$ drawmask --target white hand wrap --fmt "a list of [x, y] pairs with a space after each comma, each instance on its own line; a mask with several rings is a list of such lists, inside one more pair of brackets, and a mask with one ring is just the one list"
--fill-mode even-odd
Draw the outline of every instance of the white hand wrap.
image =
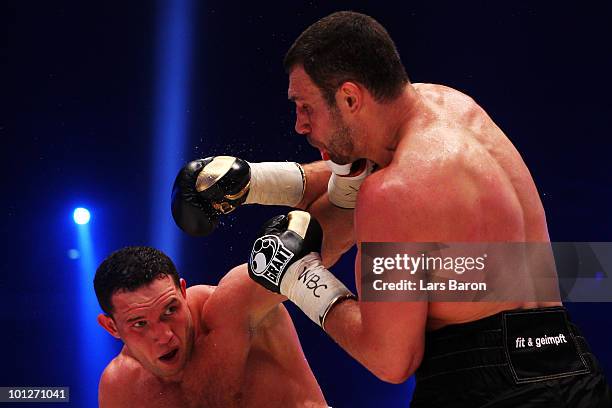
[[324, 157], [324, 160], [326, 164], [332, 173], [335, 174], [343, 176], [350, 174], [352, 165], [352, 163], [346, 164], [338, 164]]
[[280, 286], [281, 293], [286, 296], [304, 312], [311, 320], [324, 329], [325, 318], [333, 306], [339, 301], [348, 298], [356, 297], [330, 272], [322, 265], [319, 253], [311, 252], [290, 266], [283, 277]]
[[249, 163], [251, 171], [250, 188], [245, 204], [281, 205], [294, 207], [302, 200], [305, 188], [305, 178], [304, 171], [298, 163], [292, 162], [273, 162]]
[[341, 208], [352, 209], [356, 206], [357, 195], [360, 187], [366, 177], [372, 173], [373, 167], [373, 163], [367, 159], [364, 168], [360, 173], [352, 176], [348, 175], [341, 175], [334, 172], [333, 171], [328, 183], [328, 197], [331, 203]]

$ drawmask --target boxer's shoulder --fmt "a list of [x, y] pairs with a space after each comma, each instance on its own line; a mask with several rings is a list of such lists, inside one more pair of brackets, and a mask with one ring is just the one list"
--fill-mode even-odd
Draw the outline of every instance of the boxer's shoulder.
[[105, 405], [109, 406], [118, 405], [117, 400], [126, 397], [135, 393], [137, 389], [136, 385], [140, 384], [144, 370], [140, 363], [128, 354], [125, 348], [110, 362], [104, 370], [100, 378], [99, 389], [100, 399], [106, 401], [108, 404], [101, 404], [101, 406]]
[[187, 298], [190, 306], [203, 306], [209, 298], [214, 292], [217, 286], [207, 285], [195, 285], [187, 288]]
[[187, 301], [195, 322], [201, 323], [205, 326], [207, 326], [205, 309], [208, 302], [211, 298], [217, 287], [209, 285], [195, 285], [187, 288]]
[[356, 222], [355, 229], [358, 240], [367, 241], [413, 240], [422, 241], [435, 240], [434, 237], [447, 233], [451, 220], [464, 220], [474, 214], [478, 209], [479, 182], [475, 179], [476, 175], [464, 164], [459, 152], [455, 153], [447, 151], [438, 154], [427, 152], [421, 157], [410, 160], [404, 158], [396, 159], [388, 166], [368, 177], [360, 189], [355, 218]]
[[417, 157], [413, 151], [399, 150], [390, 165], [379, 170], [367, 177], [359, 191], [359, 202], [366, 202], [370, 205], [378, 203], [382, 200], [394, 202], [394, 200], [405, 201], [407, 197], [413, 197], [429, 193], [429, 188], [448, 175], [443, 174], [443, 170], [450, 166], [452, 158], [434, 160], [435, 154], [425, 152]]
[[[418, 84], [415, 88], [431, 114], [432, 120], [424, 123], [423, 128], [418, 128], [413, 131], [417, 135], [429, 135], [434, 134], [447, 136], [451, 135], [466, 136], [472, 137], [477, 135], [464, 134], [463, 130], [478, 134], [492, 132], [497, 133], [499, 130], [485, 111], [472, 97], [458, 90], [443, 85], [427, 84]], [[421, 138], [413, 138], [421, 140]]]
[[454, 105], [459, 104], [455, 107], [471, 107], [471, 105], [476, 103], [472, 97], [458, 90], [441, 84], [421, 83], [414, 83], [413, 86], [418, 93], [427, 100], [437, 105], [443, 106], [448, 105]]
[[405, 208], [409, 203], [411, 187], [405, 178], [402, 182], [402, 172], [388, 166], [374, 173], [367, 178], [360, 188], [355, 213], [355, 232], [357, 241], [378, 241], [382, 242], [400, 238], [393, 235], [393, 229], [397, 226], [404, 223]]

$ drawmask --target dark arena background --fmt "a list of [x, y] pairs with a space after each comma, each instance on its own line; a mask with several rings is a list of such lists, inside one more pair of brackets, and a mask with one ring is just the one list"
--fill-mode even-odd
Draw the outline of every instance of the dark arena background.
[[[216, 284], [226, 271], [248, 259], [251, 244], [261, 223], [285, 208], [245, 206], [227, 218], [212, 237], [197, 239], [186, 236], [174, 226], [169, 209], [170, 189], [177, 170], [190, 159], [228, 153], [252, 161], [314, 161], [319, 153], [293, 131], [294, 111], [287, 99], [287, 77], [280, 62], [290, 44], [310, 24], [333, 11], [349, 9], [369, 14], [381, 22], [394, 38], [411, 81], [446, 84], [472, 96], [508, 135], [529, 166], [545, 206], [551, 241], [612, 241], [612, 85], [612, 7], [610, 2], [573, 1], [443, 2], [428, 1], [386, 2], [250, 2], [181, 0], [104, 2], [4, 1], [0, 7], [1, 53], [2, 251], [0, 262], [0, 335], [1, 341], [0, 386], [70, 386], [70, 403], [57, 406], [95, 407], [100, 373], [122, 346], [95, 323], [99, 311], [91, 283], [96, 266], [113, 250], [130, 245], [154, 245], [169, 254], [189, 284]], [[408, 407], [415, 381], [396, 386], [381, 382], [353, 360], [293, 306], [288, 304], [306, 355], [328, 401], [334, 407]], [[571, 303], [566, 306], [582, 328], [607, 373], [612, 379], [612, 303]], [[353, 289], [353, 249], [331, 270]], [[72, 213], [77, 206], [87, 208], [92, 216], [88, 224], [76, 225]]]

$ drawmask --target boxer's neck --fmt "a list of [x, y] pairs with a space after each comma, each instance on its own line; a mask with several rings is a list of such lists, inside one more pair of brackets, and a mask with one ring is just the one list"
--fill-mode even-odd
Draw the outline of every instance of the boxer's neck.
[[374, 162], [380, 167], [386, 167], [391, 161], [398, 144], [402, 138], [406, 134], [405, 130], [414, 120], [419, 114], [423, 107], [422, 101], [418, 94], [411, 84], [408, 84], [400, 96], [390, 102], [384, 103], [377, 103], [372, 111], [372, 115], [368, 123], [370, 123], [369, 127], [366, 131], [367, 136], [364, 143], [365, 153], [362, 157], [366, 157]]

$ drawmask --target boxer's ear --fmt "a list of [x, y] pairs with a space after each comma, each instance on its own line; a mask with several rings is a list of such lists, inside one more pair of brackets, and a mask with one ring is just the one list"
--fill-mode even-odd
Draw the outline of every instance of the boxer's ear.
[[98, 315], [97, 320], [100, 325], [110, 334], [114, 337], [118, 339], [120, 339], [120, 335], [119, 334], [115, 323], [111, 316], [102, 313]]
[[336, 103], [339, 108], [347, 113], [354, 113], [358, 111], [361, 107], [363, 102], [363, 90], [360, 86], [353, 82], [347, 81], [341, 85], [336, 93]]
[[183, 297], [184, 298], [186, 298], [186, 282], [184, 279], [180, 278], [179, 283], [180, 281], [180, 290]]

